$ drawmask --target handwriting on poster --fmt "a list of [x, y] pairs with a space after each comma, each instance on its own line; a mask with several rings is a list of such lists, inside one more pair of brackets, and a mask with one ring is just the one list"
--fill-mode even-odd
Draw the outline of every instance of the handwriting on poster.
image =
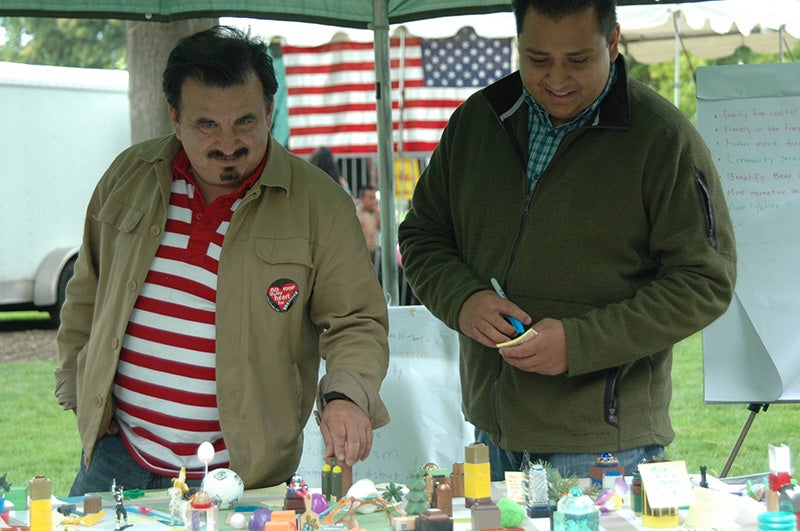
[[710, 103], [708, 130], [713, 133], [709, 145], [719, 171], [731, 215], [735, 224], [739, 225], [760, 214], [777, 208], [788, 201], [800, 198], [800, 97], [776, 99], [754, 98], [721, 101]]

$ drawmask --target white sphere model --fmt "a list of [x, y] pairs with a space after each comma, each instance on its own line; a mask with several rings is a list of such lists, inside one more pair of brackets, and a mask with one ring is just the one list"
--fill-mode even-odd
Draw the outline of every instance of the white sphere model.
[[235, 508], [242, 499], [244, 492], [244, 485], [242, 480], [236, 472], [226, 468], [219, 468], [208, 473], [203, 480], [203, 488], [208, 495], [212, 503], [222, 510], [231, 509]]
[[206, 465], [211, 462], [215, 454], [215, 451], [213, 446], [210, 442], [206, 441], [199, 445], [197, 452], [198, 459]]
[[234, 529], [244, 529], [247, 524], [247, 519], [243, 513], [235, 513], [230, 516], [229, 525]]

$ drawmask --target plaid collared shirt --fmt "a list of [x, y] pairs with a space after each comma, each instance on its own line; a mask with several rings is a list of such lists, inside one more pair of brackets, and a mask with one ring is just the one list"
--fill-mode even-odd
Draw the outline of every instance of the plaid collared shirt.
[[523, 94], [529, 108], [529, 156], [527, 169], [528, 189], [531, 192], [551, 161], [561, 141], [571, 132], [590, 123], [596, 116], [596, 111], [600, 103], [608, 93], [616, 78], [616, 64], [612, 62], [608, 80], [602, 92], [592, 105], [587, 108], [572, 119], [553, 128], [549, 113], [540, 106], [523, 86]]

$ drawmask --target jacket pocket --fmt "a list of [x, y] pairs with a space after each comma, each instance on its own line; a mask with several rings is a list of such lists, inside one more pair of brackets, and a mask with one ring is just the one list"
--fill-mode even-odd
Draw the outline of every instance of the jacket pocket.
[[95, 217], [98, 222], [110, 225], [117, 229], [120, 233], [132, 233], [144, 217], [145, 211], [111, 197], [105, 202], [100, 210]]
[[312, 267], [312, 263], [309, 240], [302, 238], [289, 238], [287, 239], [261, 239], [256, 242], [256, 253], [258, 257], [266, 263], [275, 265], [286, 264], [295, 264], [302, 265], [306, 267]]

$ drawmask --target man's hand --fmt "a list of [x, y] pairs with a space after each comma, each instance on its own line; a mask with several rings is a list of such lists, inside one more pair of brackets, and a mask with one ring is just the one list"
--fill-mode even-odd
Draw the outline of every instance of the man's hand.
[[373, 435], [370, 420], [363, 410], [351, 401], [339, 399], [328, 402], [323, 409], [320, 426], [326, 449], [325, 458], [335, 456], [337, 460], [343, 462], [352, 467], [357, 461], [366, 459], [372, 448]]
[[561, 374], [568, 370], [568, 362], [565, 331], [561, 321], [547, 318], [536, 323], [532, 326], [539, 333], [536, 337], [514, 346], [501, 348], [499, 352], [507, 363], [521, 370], [551, 376]]
[[531, 322], [530, 316], [513, 303], [497, 295], [493, 290], [483, 290], [472, 294], [464, 303], [459, 314], [458, 323], [460, 331], [487, 347], [493, 347], [516, 336], [515, 328], [505, 319], [508, 315], [516, 318], [526, 325]]

